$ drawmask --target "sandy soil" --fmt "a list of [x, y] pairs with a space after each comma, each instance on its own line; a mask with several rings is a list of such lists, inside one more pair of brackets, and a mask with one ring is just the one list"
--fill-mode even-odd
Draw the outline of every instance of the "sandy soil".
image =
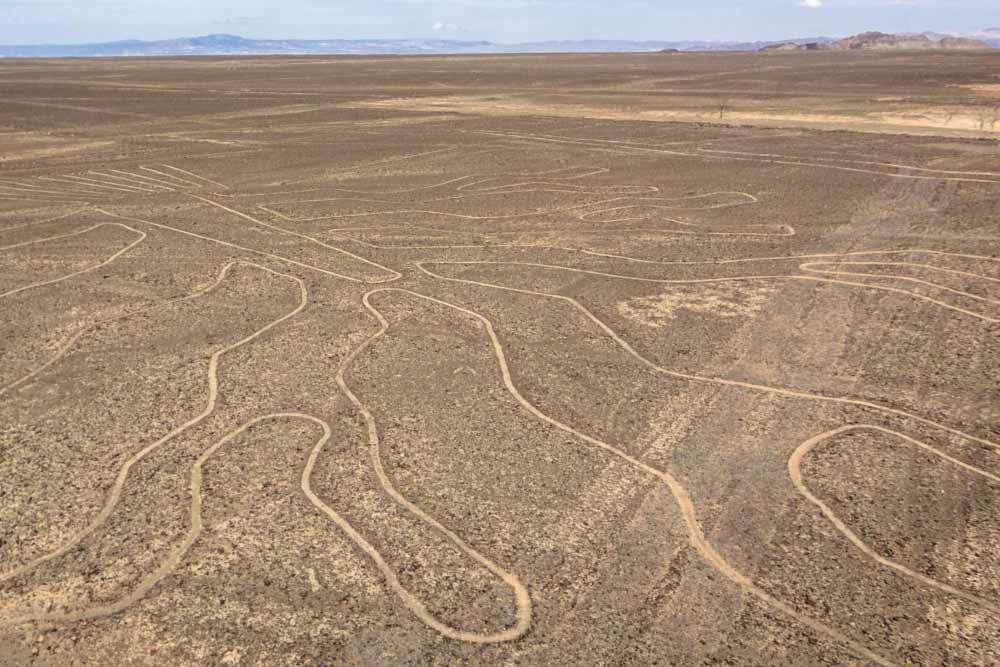
[[997, 54], [718, 54], [512, 57], [171, 59], [1, 62], [0, 78], [0, 407], [0, 664], [13, 666], [388, 665], [997, 665], [1000, 660], [1000, 159], [992, 113]]

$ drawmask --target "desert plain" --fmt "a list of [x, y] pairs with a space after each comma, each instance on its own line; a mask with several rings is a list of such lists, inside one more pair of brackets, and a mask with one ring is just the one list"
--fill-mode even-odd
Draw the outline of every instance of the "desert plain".
[[0, 60], [0, 664], [7, 666], [650, 665], [701, 666], [998, 665], [1000, 654], [1000, 52], [854, 54], [678, 54], [34, 60]]

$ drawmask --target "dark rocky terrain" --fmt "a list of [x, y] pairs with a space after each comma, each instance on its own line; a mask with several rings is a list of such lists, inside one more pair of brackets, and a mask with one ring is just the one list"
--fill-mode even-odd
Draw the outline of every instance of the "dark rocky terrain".
[[1000, 138], [997, 52], [777, 53], [345, 58], [319, 57], [3, 61], [0, 65], [0, 597], [0, 664], [4, 667], [244, 667], [360, 665], [995, 666], [1000, 663]]

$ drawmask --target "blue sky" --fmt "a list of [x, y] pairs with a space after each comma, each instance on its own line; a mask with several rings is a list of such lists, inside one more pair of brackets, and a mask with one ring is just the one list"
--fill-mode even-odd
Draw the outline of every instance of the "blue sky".
[[561, 39], [731, 40], [772, 39], [821, 35], [840, 36], [865, 30], [971, 32], [1000, 25], [1000, 0], [431, 0], [429, 0], [0, 0], [0, 43], [75, 43], [133, 38], [152, 39], [226, 32], [250, 37], [357, 38], [367, 37], [410, 38], [440, 37], [513, 42]]

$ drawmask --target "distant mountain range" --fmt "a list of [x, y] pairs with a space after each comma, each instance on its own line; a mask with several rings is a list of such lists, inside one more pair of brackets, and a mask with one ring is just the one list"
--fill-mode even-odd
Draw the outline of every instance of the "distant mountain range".
[[990, 49], [991, 45], [982, 39], [964, 36], [952, 36], [929, 32], [917, 34], [890, 34], [874, 31], [869, 31], [827, 43], [806, 43], [788, 42], [766, 46], [761, 51], [839, 51], [872, 50], [965, 50]]
[[[131, 40], [89, 44], [61, 45], [48, 44], [0, 46], [0, 57], [94, 57], [248, 55], [306, 55], [429, 54], [524, 53], [584, 52], [634, 52], [671, 50], [686, 51], [711, 50], [718, 51], [759, 50], [769, 46], [785, 44], [830, 44], [838, 40], [830, 37], [813, 37], [784, 40], [750, 42], [682, 41], [629, 41], [607, 40], [556, 41], [510, 44], [476, 41], [418, 39], [376, 39], [278, 40], [250, 39], [224, 33], [204, 36], [154, 41]], [[1000, 28], [992, 28], [966, 37], [977, 38], [994, 47], [1000, 47]], [[934, 33], [921, 34], [934, 41], [953, 36]]]

